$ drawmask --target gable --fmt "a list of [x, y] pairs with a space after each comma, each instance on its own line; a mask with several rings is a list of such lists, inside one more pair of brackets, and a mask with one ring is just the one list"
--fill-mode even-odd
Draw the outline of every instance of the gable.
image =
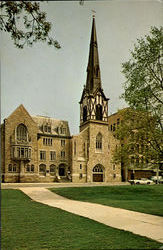
[[98, 95], [101, 95], [104, 99], [106, 101], [110, 100], [109, 99], [108, 97], [107, 99], [102, 89], [100, 88], [96, 89], [96, 90], [93, 94], [94, 97]]
[[12, 113], [11, 113], [5, 121], [5, 127], [11, 129], [15, 129], [16, 126], [21, 123], [32, 129], [32, 127], [34, 131], [35, 129], [35, 133], [38, 129], [37, 124], [35, 122], [27, 111], [22, 104]]

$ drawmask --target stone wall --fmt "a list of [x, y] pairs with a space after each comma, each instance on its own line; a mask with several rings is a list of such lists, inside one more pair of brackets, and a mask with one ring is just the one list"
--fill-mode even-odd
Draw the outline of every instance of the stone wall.
[[[89, 138], [89, 158], [87, 168], [87, 181], [89, 182], [93, 182], [93, 169], [97, 164], [102, 165], [104, 169], [103, 180], [105, 182], [117, 182], [121, 181], [121, 177], [120, 166], [116, 165], [113, 169], [112, 158], [112, 154], [117, 142], [116, 141], [113, 136], [108, 129], [108, 124], [92, 123], [90, 121], [89, 128], [90, 133]], [[100, 150], [96, 149], [96, 137], [100, 132], [102, 136], [102, 150]]]
[[[103, 182], [117, 182], [121, 181], [121, 170], [120, 165], [116, 165], [112, 163], [112, 156], [116, 146], [118, 142], [114, 137], [110, 131], [108, 131], [108, 123], [89, 121], [91, 122], [87, 122], [87, 127], [85, 124], [84, 126], [79, 134], [80, 135], [73, 136], [72, 142], [73, 148], [72, 169], [73, 167], [72, 178], [73, 182], [93, 182], [93, 168], [97, 165], [102, 165], [104, 170], [103, 173]], [[96, 137], [100, 132], [102, 136], [102, 150], [96, 149]], [[76, 154], [74, 152], [76, 142]]]
[[[66, 176], [70, 175], [71, 167], [71, 138], [66, 136], [54, 137], [52, 134], [52, 145], [43, 145], [43, 138], [47, 136], [38, 134], [38, 126], [22, 105], [20, 105], [6, 120], [5, 118], [4, 124], [1, 126], [2, 134], [3, 135], [3, 130], [5, 135], [5, 136], [2, 136], [2, 148], [1, 154], [2, 170], [3, 171], [2, 178], [3, 182], [49, 182], [58, 181], [57, 176], [58, 178], [59, 165], [64, 163], [65, 169], [65, 174]], [[31, 147], [31, 159], [19, 159], [12, 156], [12, 148], [17, 146], [27, 147]], [[16, 133], [16, 129], [19, 124], [23, 124], [26, 126], [28, 133], [28, 141], [21, 144], [17, 142]], [[39, 164], [46, 164], [46, 169], [45, 173], [39, 173]], [[46, 151], [46, 160], [40, 160], [40, 150]], [[56, 151], [56, 159], [50, 161], [50, 151]], [[16, 172], [9, 172], [8, 170], [9, 164], [16, 167]], [[56, 169], [55, 173], [50, 174], [50, 165], [55, 165]], [[31, 166], [32, 164], [34, 167], [34, 172], [27, 172], [27, 165]], [[65, 158], [61, 158], [61, 151], [65, 151]], [[65, 145], [61, 145], [61, 140], [65, 140]]]
[[88, 158], [87, 153], [88, 144], [89, 136], [89, 129], [87, 128], [80, 133], [72, 138], [72, 182], [82, 183], [87, 182], [87, 162]]
[[[39, 127], [21, 104], [5, 121], [3, 127], [5, 130], [5, 137], [2, 138], [3, 142], [2, 143], [3, 147], [2, 154], [2, 169], [4, 169], [4, 182], [57, 182], [63, 179], [59, 177], [59, 168], [60, 164], [64, 164], [65, 168], [65, 177], [68, 181], [72, 176], [72, 182], [80, 183], [93, 182], [93, 168], [99, 164], [103, 167], [103, 182], [117, 182], [121, 181], [121, 171], [120, 166], [112, 163], [112, 156], [118, 141], [114, 138], [113, 134], [109, 131], [107, 122], [94, 121], [90, 121], [86, 123], [79, 134], [72, 137], [68, 136], [62, 136], [48, 135], [48, 138], [52, 138], [52, 145], [46, 145], [42, 142], [47, 135], [39, 132], [38, 133]], [[27, 127], [29, 140], [26, 145], [32, 148], [32, 154], [31, 158], [26, 160], [16, 159], [12, 157], [11, 152], [13, 145], [17, 145], [16, 134], [16, 129], [19, 124], [23, 124]], [[102, 149], [100, 150], [96, 149], [96, 137], [99, 132], [102, 136]], [[16, 172], [9, 172], [8, 169], [9, 164], [16, 164], [17, 168]], [[27, 172], [26, 170], [27, 164], [34, 165], [34, 172]], [[46, 165], [46, 171], [42, 173], [38, 170], [41, 163]], [[40, 151], [46, 151], [46, 160], [40, 160]], [[56, 151], [56, 158], [53, 160], [50, 159], [50, 151]], [[51, 173], [49, 168], [53, 164], [55, 167], [55, 172]], [[61, 158], [61, 151], [65, 151], [65, 159]], [[61, 145], [61, 140], [65, 140], [65, 145]]]
[[[8, 173], [8, 168], [9, 164], [16, 165], [17, 167], [17, 173], [13, 173], [13, 181], [14, 183], [16, 178], [18, 181], [22, 181], [20, 177], [16, 177], [16, 175], [25, 175], [25, 168], [26, 164], [30, 164], [34, 165], [34, 173], [37, 174], [38, 172], [38, 156], [37, 137], [37, 133], [38, 129], [37, 126], [23, 106], [21, 105], [4, 121], [5, 136], [4, 143], [5, 144], [4, 151], [5, 162], [4, 166], [5, 172], [4, 181], [7, 182], [11, 182], [11, 173]], [[32, 149], [30, 161], [23, 162], [23, 164], [20, 160], [16, 159], [13, 159], [11, 156], [12, 147], [16, 145], [17, 145], [16, 138], [16, 129], [19, 124], [23, 124], [27, 127], [28, 133], [29, 139], [30, 137], [30, 142], [25, 145], [28, 146], [32, 146], [31, 149]]]
[[[40, 136], [40, 137], [38, 141], [38, 165], [43, 164], [45, 164], [46, 165], [46, 177], [48, 176], [52, 178], [50, 171], [50, 166], [53, 165], [55, 166], [55, 174], [53, 178], [54, 181], [57, 175], [58, 177], [59, 175], [59, 166], [62, 164], [64, 164], [65, 168], [65, 173], [67, 177], [68, 172], [71, 168], [71, 140], [67, 138], [61, 137], [51, 137], [52, 141], [52, 145], [44, 145], [43, 143], [43, 139], [47, 137], [44, 135]], [[46, 158], [45, 160], [41, 160], [40, 157], [40, 152], [41, 150], [46, 152]], [[56, 158], [53, 160], [50, 159], [50, 153], [51, 151], [55, 151], [56, 154]], [[61, 151], [64, 151], [65, 153], [65, 158], [61, 157]], [[62, 146], [61, 144], [61, 140], [64, 140], [65, 142], [65, 146]], [[42, 176], [41, 178], [43, 181], [43, 177], [45, 177], [45, 176]]]

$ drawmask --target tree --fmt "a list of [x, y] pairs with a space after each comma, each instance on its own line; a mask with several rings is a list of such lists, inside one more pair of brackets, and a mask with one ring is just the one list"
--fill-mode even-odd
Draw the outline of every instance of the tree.
[[59, 43], [53, 38], [49, 36], [52, 27], [51, 23], [46, 20], [46, 13], [40, 10], [40, 2], [30, 1], [1, 1], [0, 6], [1, 13], [0, 16], [0, 31], [4, 31], [9, 33], [17, 48], [24, 48], [25, 45], [30, 46], [39, 41], [47, 42], [47, 44], [59, 49], [60, 47]]
[[[123, 159], [126, 166], [130, 167], [134, 156], [138, 164], [140, 154], [141, 154], [142, 166], [144, 161], [152, 166], [161, 166], [163, 159], [163, 146], [162, 142], [163, 134], [163, 65], [163, 27], [158, 28], [152, 27], [149, 35], [145, 36], [145, 38], [138, 39], [133, 51], [131, 53], [131, 59], [128, 61], [122, 64], [122, 73], [126, 76], [126, 81], [124, 84], [124, 92], [122, 96], [128, 104], [130, 108], [120, 112], [123, 122], [116, 131], [116, 135], [121, 141], [120, 145], [125, 144], [124, 148], [120, 146], [114, 156], [114, 160], [119, 161]], [[141, 144], [143, 148], [140, 153]], [[138, 150], [134, 150], [136, 146]]]
[[131, 107], [135, 109], [149, 112], [157, 118], [157, 123], [161, 130], [163, 129], [162, 119], [163, 91], [163, 26], [159, 29], [155, 27], [152, 27], [150, 32], [151, 36], [149, 34], [144, 38], [138, 39], [138, 44], [134, 46], [134, 51], [131, 52], [131, 56], [132, 56], [130, 60], [122, 64], [122, 72], [125, 76], [127, 80], [124, 84], [124, 88], [125, 92], [122, 96], [129, 105]]
[[114, 157], [113, 161], [117, 163], [121, 162], [124, 169], [125, 175], [125, 180], [127, 180], [127, 175], [128, 169], [133, 169], [131, 170], [140, 169], [154, 169], [158, 170], [160, 165], [162, 161], [162, 156], [161, 152], [162, 148], [162, 132], [158, 129], [157, 125], [157, 121], [154, 116], [150, 115], [149, 112], [127, 108], [118, 112], [118, 117], [121, 117], [121, 122], [114, 133], [114, 136], [119, 139], [119, 144], [116, 151], [114, 153]]

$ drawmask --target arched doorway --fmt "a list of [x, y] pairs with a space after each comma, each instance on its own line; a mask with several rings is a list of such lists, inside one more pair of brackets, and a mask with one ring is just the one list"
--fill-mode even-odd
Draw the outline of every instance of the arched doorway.
[[101, 165], [100, 164], [96, 165], [93, 169], [93, 182], [103, 182], [104, 180], [104, 167]]
[[59, 176], [65, 176], [66, 174], [66, 170], [65, 172], [66, 168], [66, 165], [64, 164], [60, 164], [59, 167]]

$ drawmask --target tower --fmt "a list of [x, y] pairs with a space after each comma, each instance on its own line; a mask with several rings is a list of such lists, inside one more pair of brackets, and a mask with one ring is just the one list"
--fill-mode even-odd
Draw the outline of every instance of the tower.
[[83, 90], [82, 96], [80, 102], [80, 131], [82, 131], [88, 123], [93, 122], [102, 123], [106, 124], [108, 120], [108, 98], [106, 98], [102, 88], [101, 78], [100, 73], [100, 69], [98, 51], [97, 38], [96, 34], [95, 17], [93, 17], [92, 28], [90, 44], [89, 55], [87, 70], [87, 76], [86, 85]]

